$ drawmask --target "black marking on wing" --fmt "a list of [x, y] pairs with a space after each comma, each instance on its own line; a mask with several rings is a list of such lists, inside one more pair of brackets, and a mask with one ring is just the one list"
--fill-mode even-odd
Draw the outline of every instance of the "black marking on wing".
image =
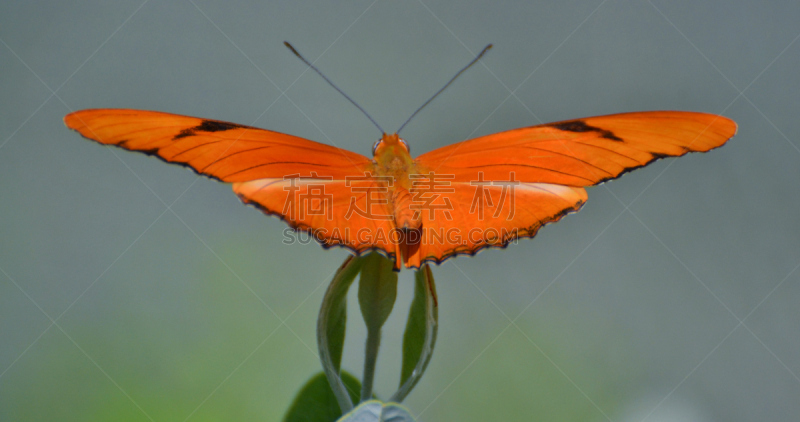
[[197, 130], [207, 132], [214, 132], [223, 131], [240, 128], [245, 128], [245, 126], [233, 123], [219, 121], [207, 120], [203, 120], [200, 125], [195, 128]]
[[589, 132], [596, 132], [600, 134], [600, 137], [621, 142], [624, 140], [615, 135], [613, 132], [586, 124], [586, 122], [582, 120], [574, 120], [570, 121], [550, 124], [548, 126], [564, 131], [580, 133]]
[[173, 140], [176, 140], [181, 139], [187, 137], [194, 136], [195, 134], [195, 128], [191, 128], [189, 129], [185, 129], [183, 130], [173, 137]]
[[177, 140], [183, 138], [193, 136], [199, 131], [206, 132], [218, 132], [241, 128], [247, 128], [247, 126], [226, 122], [210, 120], [204, 120], [197, 126], [183, 130], [173, 137], [173, 140]]

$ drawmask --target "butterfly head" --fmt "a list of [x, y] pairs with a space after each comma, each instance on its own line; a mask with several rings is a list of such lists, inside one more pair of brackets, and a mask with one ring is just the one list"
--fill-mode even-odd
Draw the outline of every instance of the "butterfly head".
[[384, 133], [381, 139], [375, 142], [372, 150], [376, 162], [385, 161], [389, 156], [394, 157], [400, 156], [401, 157], [408, 156], [410, 159], [410, 150], [408, 144], [396, 134], [388, 134]]
[[381, 139], [376, 142], [373, 148], [374, 157], [373, 161], [379, 174], [384, 175], [390, 175], [397, 178], [408, 172], [413, 166], [413, 160], [409, 153], [409, 149], [407, 143], [396, 134], [384, 134]]

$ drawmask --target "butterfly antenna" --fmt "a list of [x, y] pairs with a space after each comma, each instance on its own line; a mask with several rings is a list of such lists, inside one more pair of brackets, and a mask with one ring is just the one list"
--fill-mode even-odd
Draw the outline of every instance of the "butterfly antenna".
[[400, 127], [397, 131], [398, 134], [417, 114], [452, 83], [464, 72], [479, 60], [487, 51], [491, 49], [493, 45], [489, 44], [471, 61], [457, 73], [440, 89], [430, 98], [411, 115]]
[[371, 116], [359, 105], [350, 97], [346, 94], [339, 88], [329, 79], [316, 67], [310, 62], [306, 59], [288, 42], [284, 40], [284, 45], [290, 49], [295, 55], [307, 65], [324, 79], [324, 80], [341, 94], [363, 113], [381, 132], [383, 134], [385, 132]]

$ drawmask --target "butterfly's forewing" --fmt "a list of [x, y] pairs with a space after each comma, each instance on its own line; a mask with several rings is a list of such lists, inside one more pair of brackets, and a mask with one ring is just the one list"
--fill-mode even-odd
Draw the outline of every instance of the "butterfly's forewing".
[[[407, 266], [417, 267], [424, 261], [439, 262], [455, 254], [472, 254], [485, 246], [504, 246], [518, 237], [532, 237], [543, 224], [556, 221], [569, 212], [577, 211], [586, 199], [585, 187], [609, 180], [660, 158], [683, 155], [695, 151], [706, 151], [721, 146], [736, 133], [736, 123], [724, 117], [703, 113], [665, 111], [618, 114], [553, 123], [507, 131], [450, 145], [419, 156], [415, 161], [421, 169], [434, 172], [439, 179], [449, 181], [452, 188], [446, 193], [442, 187], [437, 194], [440, 206], [447, 202], [452, 209], [449, 221], [443, 212], [423, 222], [422, 240], [407, 261]], [[428, 236], [429, 228], [436, 234], [442, 227], [457, 235], [450, 241]]]
[[437, 173], [455, 174], [457, 181], [477, 180], [480, 172], [488, 180], [507, 180], [512, 170], [521, 181], [532, 183], [548, 183], [572, 186], [589, 186], [615, 178], [628, 171], [645, 165], [659, 158], [684, 155], [689, 152], [704, 152], [722, 145], [736, 133], [736, 123], [722, 116], [702, 113], [673, 111], [655, 111], [618, 114], [552, 123], [502, 132], [450, 145], [422, 155], [416, 159], [422, 166], [434, 168]]
[[294, 228], [311, 232], [324, 246], [341, 245], [359, 252], [373, 248], [381, 249], [394, 256], [396, 247], [390, 245], [386, 238], [376, 239], [369, 232], [380, 226], [385, 233], [391, 232], [392, 222], [386, 219], [366, 218], [375, 215], [391, 215], [383, 203], [366, 203], [370, 183], [375, 185], [367, 175], [372, 161], [358, 154], [290, 135], [226, 122], [150, 111], [119, 109], [95, 109], [75, 112], [65, 116], [65, 124], [85, 137], [101, 143], [153, 155], [167, 162], [189, 167], [201, 174], [226, 182], [232, 182], [234, 190], [244, 202], [255, 205], [267, 214], [278, 215]]
[[356, 173], [361, 175], [370, 161], [366, 157], [344, 150], [286, 134], [226, 122], [151, 111], [120, 109], [91, 109], [74, 112], [65, 117], [65, 124], [85, 137], [101, 143], [154, 155], [168, 162], [187, 166], [199, 173], [226, 182], [238, 182], [264, 178], [278, 178], [298, 172], [315, 172], [321, 176], [340, 178]]

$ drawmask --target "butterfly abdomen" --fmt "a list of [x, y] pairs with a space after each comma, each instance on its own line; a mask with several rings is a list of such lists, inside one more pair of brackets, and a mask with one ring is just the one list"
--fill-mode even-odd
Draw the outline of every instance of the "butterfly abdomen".
[[421, 221], [419, 217], [419, 210], [412, 209], [413, 202], [411, 193], [407, 190], [401, 187], [397, 187], [392, 193], [392, 203], [394, 211], [394, 216], [396, 227], [400, 229], [418, 229], [421, 225]]

